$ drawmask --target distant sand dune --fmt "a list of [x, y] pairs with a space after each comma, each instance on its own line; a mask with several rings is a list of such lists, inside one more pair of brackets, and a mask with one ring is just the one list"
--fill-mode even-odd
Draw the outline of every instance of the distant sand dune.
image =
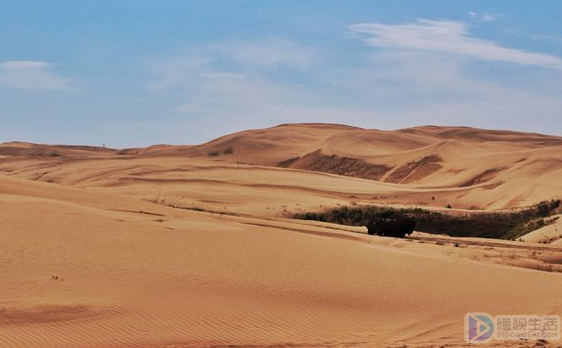
[[[189, 156], [208, 156], [251, 163], [313, 170], [385, 181], [405, 183], [471, 186], [476, 183], [514, 180], [514, 178], [528, 175], [524, 167], [549, 166], [543, 174], [562, 171], [562, 162], [559, 154], [562, 149], [562, 138], [531, 133], [483, 130], [464, 127], [420, 127], [391, 131], [370, 130], [325, 124], [290, 124], [267, 129], [246, 131], [222, 137], [205, 144], [184, 149], [162, 149], [161, 154], [183, 154]], [[512, 168], [507, 173], [497, 168]]]
[[[463, 127], [418, 127], [391, 131], [371, 130], [339, 125], [321, 124], [290, 124], [265, 129], [245, 131], [224, 136], [204, 144], [195, 146], [158, 145], [142, 149], [111, 150], [102, 148], [49, 146], [15, 143], [0, 144], [0, 155], [8, 155], [0, 169], [16, 174], [25, 171], [27, 178], [41, 180], [56, 180], [52, 173], [71, 164], [77, 168], [94, 160], [96, 164], [107, 168], [107, 172], [100, 172], [87, 179], [85, 172], [81, 181], [98, 181], [112, 174], [123, 174], [125, 170], [133, 172], [140, 161], [145, 158], [143, 174], [152, 174], [151, 170], [182, 171], [167, 164], [175, 160], [180, 168], [190, 164], [193, 158], [219, 163], [225, 166], [258, 165], [306, 170], [434, 189], [437, 195], [435, 202], [420, 197], [414, 204], [444, 206], [449, 204], [462, 209], [500, 209], [529, 205], [545, 199], [562, 196], [562, 187], [558, 178], [562, 176], [562, 138], [531, 133], [486, 130]], [[457, 194], [439, 195], [439, 189], [468, 188]], [[103, 161], [110, 158], [123, 160], [119, 167]], [[60, 180], [70, 183], [68, 175]], [[167, 168], [158, 168], [163, 163]]]

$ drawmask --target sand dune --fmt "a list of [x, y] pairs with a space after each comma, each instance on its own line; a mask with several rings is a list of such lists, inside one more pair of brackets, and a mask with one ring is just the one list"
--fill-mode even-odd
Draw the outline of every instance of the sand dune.
[[[0, 347], [133, 347], [137, 346], [180, 347], [231, 345], [285, 345], [362, 347], [383, 344], [426, 345], [462, 341], [462, 317], [465, 312], [479, 310], [496, 314], [525, 312], [558, 313], [562, 310], [562, 293], [545, 289], [561, 289], [562, 278], [554, 274], [483, 263], [432, 252], [433, 245], [408, 242], [413, 246], [386, 245], [386, 239], [360, 235], [356, 238], [339, 238], [354, 233], [304, 225], [298, 228], [278, 222], [258, 226], [255, 219], [215, 215], [166, 207], [117, 195], [1, 177], [0, 218], [2, 225], [1, 279]], [[537, 298], [541, 301], [520, 301], [522, 294], [529, 298]]]
[[[558, 178], [562, 176], [562, 138], [530, 133], [482, 130], [463, 127], [419, 127], [394, 131], [369, 130], [346, 126], [322, 124], [293, 124], [258, 130], [251, 130], [224, 136], [205, 144], [196, 146], [177, 146], [159, 145], [144, 149], [114, 150], [90, 148], [72, 148], [26, 144], [23, 150], [11, 144], [0, 145], [0, 154], [13, 154], [0, 162], [0, 169], [30, 179], [60, 182], [72, 185], [99, 182], [101, 187], [107, 186], [106, 179], [112, 177], [113, 185], [120, 185], [115, 179], [131, 182], [141, 180], [167, 178], [164, 187], [174, 179], [206, 179], [208, 173], [201, 168], [213, 164], [232, 168], [237, 172], [247, 173], [257, 165], [269, 167], [251, 172], [266, 179], [270, 173], [279, 174], [270, 167], [294, 169], [333, 174], [330, 186], [341, 187], [340, 182], [346, 182], [345, 195], [358, 197], [357, 202], [422, 205], [440, 208], [450, 205], [460, 209], [504, 209], [531, 205], [540, 201], [562, 196], [562, 185]], [[372, 181], [395, 184], [394, 188], [385, 190], [373, 189]], [[298, 181], [302, 173], [288, 170], [291, 181]], [[89, 178], [90, 167], [107, 169], [103, 173], [99, 170]], [[355, 177], [368, 180], [350, 181], [341, 176]], [[316, 175], [315, 180], [326, 182], [325, 176]], [[175, 173], [172, 178], [163, 171]], [[275, 184], [272, 180], [264, 179], [270, 184]], [[109, 157], [115, 161], [105, 162]], [[191, 163], [202, 163], [195, 167]]]
[[520, 239], [531, 242], [554, 243], [562, 239], [562, 226], [561, 215], [556, 215], [546, 220], [552, 220], [552, 223], [549, 223], [548, 225], [531, 232], [522, 237]]
[[[458, 187], [485, 188], [453, 198], [455, 205], [464, 208], [507, 208], [529, 204], [548, 198], [562, 195], [562, 188], [556, 179], [562, 175], [562, 138], [531, 133], [486, 130], [463, 127], [418, 127], [393, 131], [383, 131], [328, 124], [289, 124], [266, 129], [246, 131], [225, 136], [199, 146], [152, 152], [152, 154], [170, 154], [201, 157], [208, 157], [254, 164], [302, 169], [370, 179], [393, 183], [419, 185], [443, 188]], [[477, 198], [484, 194], [484, 204]], [[528, 185], [520, 185], [523, 180]]]
[[[415, 233], [408, 240], [368, 236], [364, 228], [288, 219], [290, 213], [351, 204], [385, 204], [423, 206], [441, 210], [451, 202], [458, 213], [464, 208], [490, 209], [518, 206], [557, 196], [560, 170], [560, 138], [531, 134], [458, 128], [423, 127], [389, 132], [334, 125], [309, 125], [287, 125], [229, 135], [199, 146], [156, 146], [144, 149], [113, 150], [104, 148], [5, 143], [0, 148], [0, 348], [149, 347], [463, 347], [463, 317], [466, 312], [482, 311], [492, 314], [562, 314], [562, 246], [559, 239], [548, 245], [537, 243], [554, 236], [559, 222], [525, 236], [526, 242], [452, 238]], [[499, 343], [494, 346], [532, 347], [536, 342]]]
[[22, 142], [10, 142], [0, 144], [0, 155], [13, 157], [29, 157], [33, 158], [50, 157], [88, 157], [112, 154], [116, 152], [115, 150], [102, 147], [70, 145], [47, 145]]

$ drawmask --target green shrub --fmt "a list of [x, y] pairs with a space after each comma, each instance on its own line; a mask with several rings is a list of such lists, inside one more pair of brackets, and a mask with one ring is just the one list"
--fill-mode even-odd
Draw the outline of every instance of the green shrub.
[[561, 203], [550, 202], [541, 202], [537, 206], [517, 211], [506, 212], [473, 213], [460, 216], [447, 212], [443, 213], [419, 208], [407, 208], [399, 209], [388, 207], [366, 206], [339, 207], [321, 212], [308, 212], [294, 215], [294, 218], [319, 221], [356, 226], [365, 226], [375, 218], [398, 218], [406, 216], [414, 218], [417, 222], [415, 230], [435, 234], [445, 234], [458, 237], [477, 237], [510, 239], [515, 240], [519, 237], [531, 231], [551, 223], [543, 218], [549, 216]]

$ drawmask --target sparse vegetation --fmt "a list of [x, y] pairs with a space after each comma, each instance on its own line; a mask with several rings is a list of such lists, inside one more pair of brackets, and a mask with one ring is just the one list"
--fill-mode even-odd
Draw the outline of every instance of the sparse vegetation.
[[546, 202], [542, 202], [534, 206], [521, 210], [506, 212], [474, 213], [461, 215], [455, 215], [448, 212], [444, 213], [417, 208], [410, 208], [398, 209], [385, 207], [369, 206], [340, 207], [320, 212], [308, 212], [294, 215], [294, 218], [327, 222], [356, 226], [364, 226], [373, 219], [391, 216], [395, 217], [408, 216], [417, 220], [416, 230], [434, 234], [445, 234], [457, 237], [478, 237], [508, 239], [514, 240], [531, 231], [551, 223], [556, 219], [550, 219], [544, 218], [553, 214], [560, 206], [560, 200]]
[[215, 157], [220, 155], [222, 153], [223, 155], [227, 155], [235, 153], [232, 147], [228, 147], [228, 148], [221, 150], [223, 151], [215, 150], [211, 151], [207, 153], [207, 156], [211, 157]]
[[[215, 210], [206, 208], [199, 206], [194, 205], [188, 206], [183, 205], [166, 201], [166, 198], [157, 198], [151, 199], [144, 199], [145, 201], [166, 206], [169, 207], [179, 209], [190, 210], [194, 211], [212, 213], [210, 214], [226, 215], [239, 216], [239, 214], [232, 212], [226, 210], [226, 206], [224, 211]], [[142, 211], [139, 213], [147, 213]]]

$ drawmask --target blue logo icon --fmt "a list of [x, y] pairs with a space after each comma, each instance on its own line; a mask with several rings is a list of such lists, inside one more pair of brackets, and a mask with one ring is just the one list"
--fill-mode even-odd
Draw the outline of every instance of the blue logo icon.
[[470, 343], [484, 343], [488, 342], [493, 339], [494, 329], [494, 322], [493, 317], [486, 313], [467, 313], [465, 316], [465, 340]]

